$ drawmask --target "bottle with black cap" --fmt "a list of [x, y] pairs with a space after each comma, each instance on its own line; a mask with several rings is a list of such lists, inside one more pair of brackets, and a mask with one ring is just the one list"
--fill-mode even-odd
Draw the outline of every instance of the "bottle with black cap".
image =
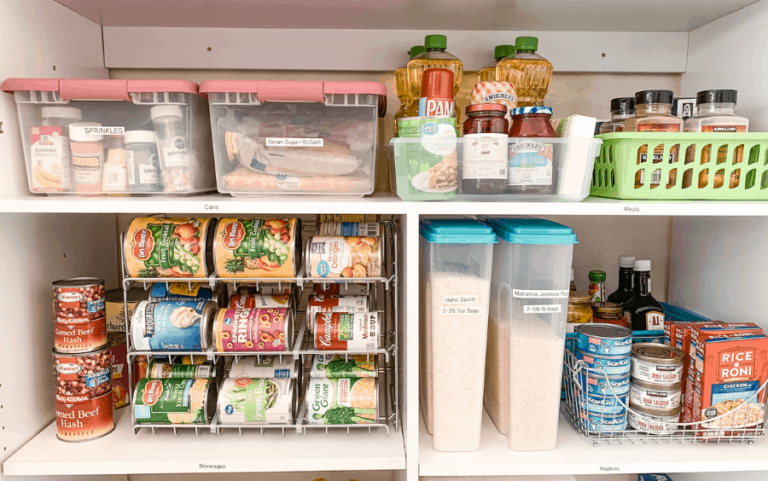
[[618, 289], [612, 293], [607, 297], [607, 301], [615, 303], [623, 306], [627, 302], [633, 297], [633, 270], [635, 258], [636, 257], [623, 255], [619, 257], [619, 276], [618, 274], [619, 284]]
[[624, 316], [628, 321], [633, 331], [644, 330], [663, 330], [665, 317], [662, 305], [651, 295], [651, 279], [650, 275], [651, 265], [651, 260], [635, 260], [633, 264], [634, 286], [633, 296], [628, 302], [624, 304]]
[[[697, 93], [697, 106], [695, 116], [685, 121], [685, 132], [738, 133], [748, 132], [749, 119], [735, 115], [735, 108], [737, 101], [737, 90], [705, 90]], [[736, 148], [735, 152], [729, 155], [728, 147], [724, 146], [718, 149], [716, 164], [722, 164], [731, 161], [735, 164], [742, 162], [744, 149], [741, 145]], [[725, 169], [720, 169], [715, 172], [714, 189], [723, 186]], [[737, 188], [740, 182], [740, 169], [736, 169], [731, 174], [729, 182], [731, 188]], [[703, 188], [708, 185], [708, 168], [699, 174], [699, 187]], [[708, 145], [702, 148], [701, 163], [710, 162], [710, 147]], [[689, 186], [692, 180], [687, 175], [684, 179], [684, 187]], [[747, 188], [754, 186], [754, 180], [747, 177]]]
[[[635, 104], [636, 116], [625, 121], [624, 132], [650, 132], [654, 133], [677, 132], [682, 132], [684, 127], [684, 120], [671, 115], [672, 102], [674, 95], [672, 91], [666, 90], [646, 90], [635, 93]], [[657, 144], [654, 150], [652, 160], [653, 164], [662, 163], [665, 149], [664, 144]], [[657, 188], [662, 184], [661, 169], [653, 170], [650, 188]], [[638, 149], [637, 164], [641, 165], [648, 161], [647, 146], [643, 146]], [[668, 160], [671, 165], [676, 162], [679, 154], [679, 144], [670, 147]], [[639, 188], [645, 184], [645, 169], [639, 169], [635, 177], [635, 187]], [[668, 188], [674, 186], [676, 181], [676, 170], [672, 170], [667, 183]]]
[[611, 120], [608, 122], [604, 122], [600, 127], [600, 134], [603, 134], [617, 132], [623, 132], [625, 121], [635, 115], [635, 101], [633, 97], [626, 97], [624, 98], [615, 98], [611, 100]]

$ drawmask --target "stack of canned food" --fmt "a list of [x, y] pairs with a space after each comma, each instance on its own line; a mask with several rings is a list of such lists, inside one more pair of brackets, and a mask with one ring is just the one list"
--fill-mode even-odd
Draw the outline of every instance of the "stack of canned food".
[[632, 350], [632, 378], [629, 396], [630, 406], [634, 412], [628, 412], [628, 422], [631, 427], [639, 431], [660, 434], [670, 434], [677, 430], [681, 411], [684, 354], [682, 350], [673, 346], [658, 344], [635, 344]]
[[108, 343], [105, 304], [105, 287], [103, 279], [91, 278], [75, 278], [53, 282], [54, 345], [53, 354], [55, 381], [55, 402], [57, 437], [64, 441], [77, 442], [95, 439], [110, 433], [114, 428], [112, 384], [112, 361]]

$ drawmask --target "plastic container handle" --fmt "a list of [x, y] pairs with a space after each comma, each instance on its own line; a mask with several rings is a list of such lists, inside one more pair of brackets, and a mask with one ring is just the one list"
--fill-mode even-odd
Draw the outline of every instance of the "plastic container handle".
[[257, 101], [262, 102], [314, 102], [325, 103], [324, 89], [322, 81], [259, 81], [257, 89]]
[[62, 79], [59, 84], [60, 96], [63, 100], [121, 100], [131, 102], [132, 100], [127, 89], [128, 80], [79, 79]]

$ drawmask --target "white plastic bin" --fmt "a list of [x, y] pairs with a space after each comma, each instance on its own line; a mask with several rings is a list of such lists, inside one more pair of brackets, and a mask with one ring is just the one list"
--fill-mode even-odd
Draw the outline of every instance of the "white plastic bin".
[[509, 436], [511, 449], [518, 451], [534, 451], [553, 450], [556, 445], [571, 266], [576, 237], [571, 228], [547, 220], [528, 218], [510, 219], [486, 219], [499, 238], [499, 243], [494, 250], [490, 310], [484, 404], [499, 431]]
[[386, 112], [386, 87], [378, 82], [268, 81], [238, 81], [218, 80], [202, 82], [200, 92], [208, 95], [210, 108], [218, 191], [236, 196], [248, 196], [286, 194], [363, 196], [374, 192], [376, 170], [377, 120]]
[[[180, 80], [7, 79], [2, 85], [2, 91], [13, 93], [17, 105], [29, 187], [31, 193], [83, 195], [185, 195], [215, 190], [208, 110], [205, 100], [199, 95], [197, 83]], [[155, 142], [155, 149], [143, 142], [137, 151], [125, 140], [132, 133], [141, 133], [141, 139]]]
[[422, 403], [426, 425], [433, 438], [433, 448], [439, 451], [474, 451], [480, 447], [482, 413], [483, 377], [487, 336], [488, 314], [493, 246], [497, 241], [492, 229], [477, 221], [469, 219], [423, 220], [420, 230], [420, 330], [422, 338], [420, 359]]

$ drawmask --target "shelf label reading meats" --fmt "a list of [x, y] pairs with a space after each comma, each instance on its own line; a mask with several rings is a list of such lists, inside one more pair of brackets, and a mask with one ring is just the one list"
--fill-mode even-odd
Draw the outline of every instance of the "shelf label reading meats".
[[568, 298], [569, 296], [569, 290], [531, 290], [513, 289], [513, 296], [516, 298], [547, 298], [551, 299]]
[[524, 314], [535, 313], [533, 314], [542, 313], [561, 313], [562, 309], [561, 305], [524, 305]]
[[479, 295], [454, 295], [452, 296], [444, 296], [443, 304], [477, 304], [479, 301]]
[[483, 308], [479, 306], [443, 306], [441, 310], [441, 315], [479, 315], [483, 313]]

